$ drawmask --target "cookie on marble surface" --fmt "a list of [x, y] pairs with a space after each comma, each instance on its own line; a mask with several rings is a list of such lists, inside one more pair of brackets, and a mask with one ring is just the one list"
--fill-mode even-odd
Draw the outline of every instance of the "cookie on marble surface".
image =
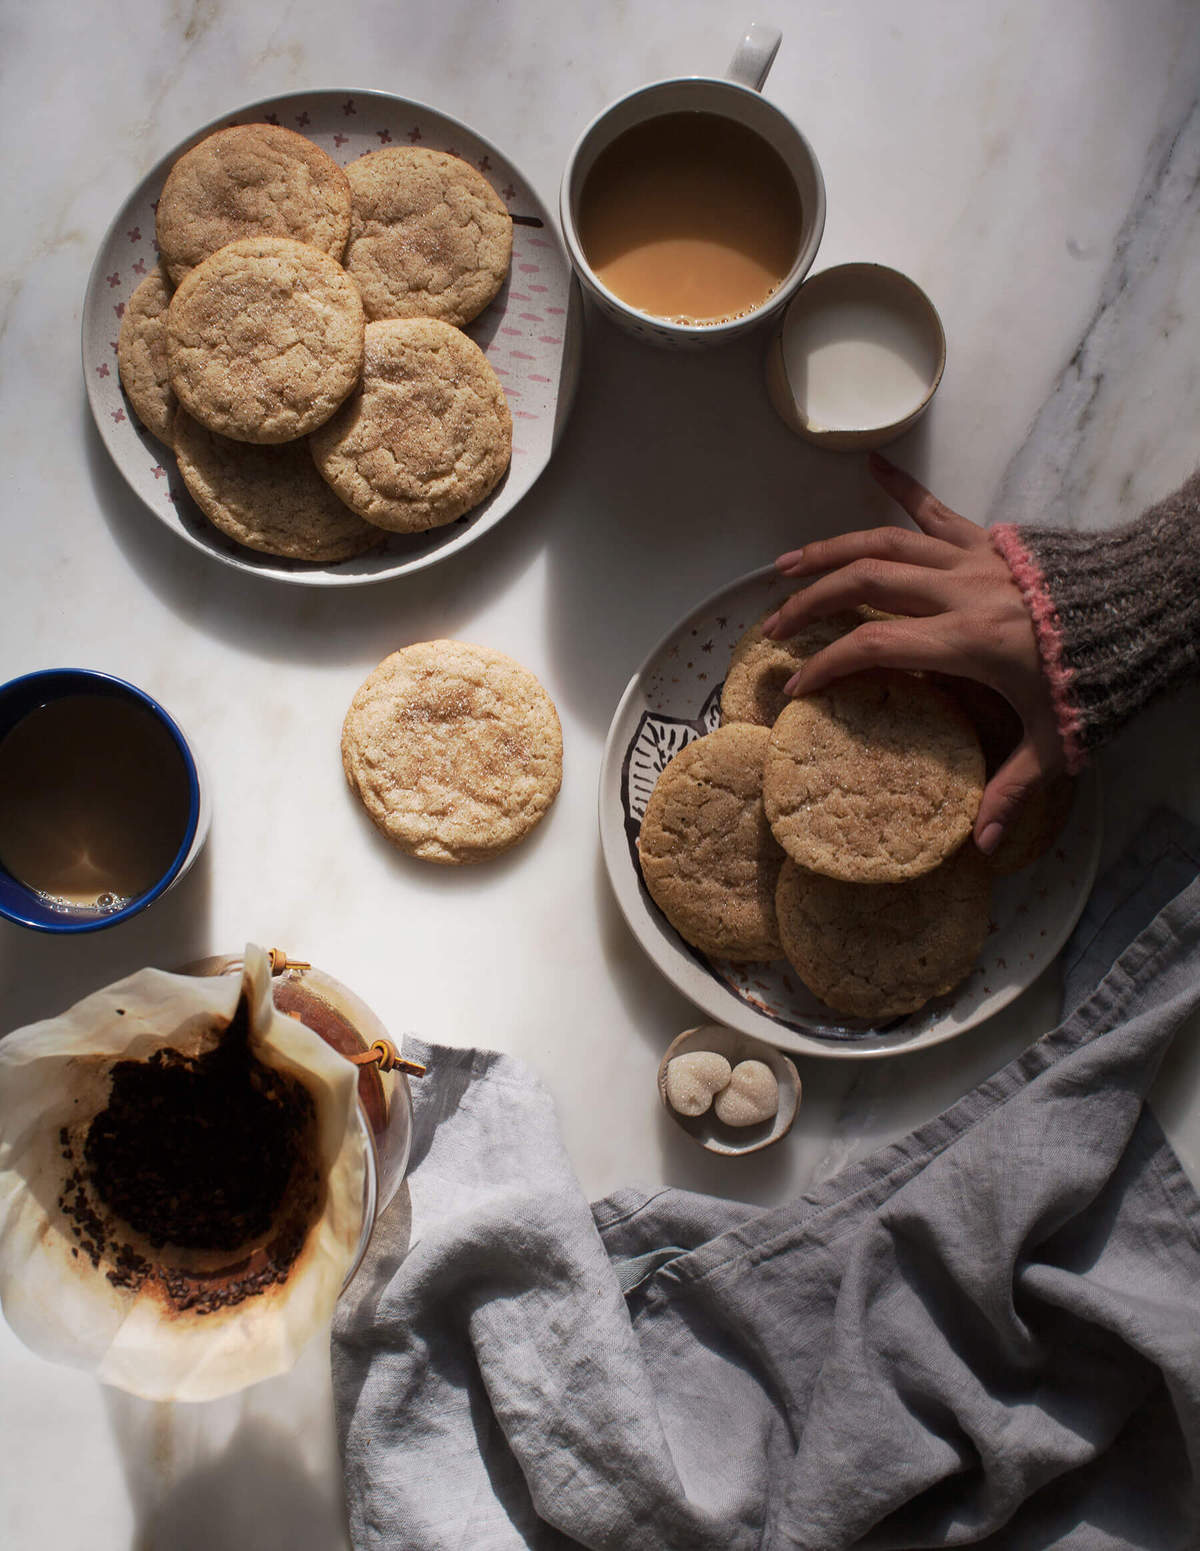
[[347, 780], [375, 824], [394, 845], [416, 858], [453, 865], [481, 862], [498, 855], [525, 837], [546, 814], [560, 787], [562, 774], [562, 734], [557, 712], [547, 692], [528, 669], [501, 652], [451, 639], [413, 644], [389, 656], [368, 676], [354, 697], [342, 727], [342, 761]]
[[176, 286], [193, 268], [226, 244], [241, 238], [266, 235], [290, 238], [311, 245], [340, 262], [350, 229], [351, 192], [345, 172], [312, 141], [279, 125], [248, 124], [215, 131], [176, 160], [165, 180], [156, 211], [156, 237], [162, 262]]
[[883, 671], [855, 675], [795, 701], [783, 711], [771, 731], [764, 771], [764, 803], [773, 833], [790, 857], [804, 867], [847, 882], [882, 883], [916, 877], [940, 865], [970, 834], [983, 791], [984, 763], [979, 741], [966, 716], [947, 694], [911, 674]]
[[781, 954], [774, 909], [775, 886], [783, 854], [769, 830], [762, 802], [762, 770], [770, 734], [766, 728], [737, 722], [687, 743], [662, 770], [648, 801], [637, 842], [641, 871], [650, 895], [679, 935], [703, 953], [738, 961], [769, 961]]
[[935, 997], [948, 993], [968, 975], [983, 947], [989, 924], [991, 874], [974, 845], [965, 845], [937, 868], [907, 881], [878, 884], [850, 883], [813, 873], [788, 859], [781, 868], [775, 900], [783, 952], [806, 986], [833, 1009], [849, 1016], [880, 1020], [913, 1012]]
[[347, 508], [317, 473], [304, 440], [274, 445], [256, 445], [219, 436], [179, 409], [174, 422], [174, 444], [179, 470], [190, 493], [212, 525], [238, 543], [264, 553], [314, 562], [332, 562], [347, 559], [382, 545], [388, 536]]
[[494, 489], [510, 463], [513, 421], [499, 380], [480, 348], [458, 329], [435, 319], [373, 321], [366, 326], [364, 363], [360, 385], [310, 442], [318, 469], [343, 500], [368, 521], [397, 532], [418, 532], [444, 525], [473, 508]]
[[844, 611], [809, 623], [790, 639], [777, 641], [766, 638], [762, 632], [762, 622], [778, 609], [776, 603], [735, 644], [721, 695], [721, 717], [723, 723], [742, 722], [770, 727], [791, 701], [783, 687], [809, 658], [836, 639], [850, 632], [862, 621], [863, 615], [855, 611]]
[[154, 268], [138, 285], [122, 314], [117, 347], [118, 370], [121, 384], [139, 420], [154, 435], [167, 446], [171, 446], [176, 400], [169, 381], [166, 344], [166, 319], [172, 292], [159, 268]]
[[256, 237], [229, 243], [191, 271], [173, 294], [167, 318], [167, 350], [171, 385], [186, 411], [218, 434], [253, 443], [274, 444], [305, 436], [330, 418], [357, 383], [363, 362], [364, 315], [356, 286], [337, 263], [316, 248], [281, 237]]
[[421, 148], [389, 147], [365, 154], [346, 166], [352, 197], [351, 227], [344, 262], [360, 287], [369, 319], [433, 317], [461, 327], [476, 317], [497, 294], [510, 267], [513, 223], [504, 203], [481, 173], [460, 157]]

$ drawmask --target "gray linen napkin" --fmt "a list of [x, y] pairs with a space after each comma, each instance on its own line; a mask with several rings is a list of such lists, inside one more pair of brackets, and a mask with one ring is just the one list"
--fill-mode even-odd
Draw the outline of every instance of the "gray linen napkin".
[[494, 1551], [579, 1545], [633, 1550], [850, 1547], [1181, 1548], [1200, 1545], [1196, 1482], [1200, 1451], [1200, 1202], [1143, 1100], [1164, 1049], [1200, 1000], [1200, 835], [1160, 814], [1095, 893], [1064, 957], [1066, 1021], [941, 1116], [795, 1202], [767, 1210], [677, 1191], [623, 1192], [589, 1209], [562, 1151], [548, 1094], [522, 1064], [501, 1055], [429, 1047], [430, 1072], [418, 1089], [410, 1222], [395, 1206], [381, 1220], [368, 1261], [338, 1311], [332, 1356], [353, 1539], [358, 1551]]

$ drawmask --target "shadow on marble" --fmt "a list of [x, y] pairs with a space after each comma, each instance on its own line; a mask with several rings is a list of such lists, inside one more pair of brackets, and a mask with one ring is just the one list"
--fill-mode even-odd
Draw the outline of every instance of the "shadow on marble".
[[327, 1332], [322, 1331], [288, 1373], [221, 1400], [192, 1404], [148, 1402], [114, 1389], [104, 1390], [106, 1408], [125, 1474], [135, 1525], [130, 1551], [211, 1551], [215, 1548], [253, 1547], [255, 1551], [346, 1551], [348, 1544], [340, 1465], [333, 1429]]
[[616, 902], [598, 845], [594, 857], [593, 876], [597, 937], [610, 980], [628, 1013], [628, 1027], [643, 1034], [654, 1058], [654, 1070], [670, 1042], [685, 1029], [705, 1021], [706, 1015], [673, 987], [652, 962], [628, 926]]
[[144, 584], [184, 621], [225, 645], [271, 662], [359, 663], [377, 653], [379, 658], [409, 641], [469, 633], [468, 622], [516, 582], [541, 550], [549, 524], [550, 505], [539, 483], [500, 524], [467, 548], [416, 574], [338, 589], [307, 587], [237, 570], [192, 548], [162, 524], [128, 487], [100, 438], [84, 394], [78, 401], [90, 480], [99, 510], [116, 544]]
[[169, 969], [208, 954], [211, 934], [211, 848], [206, 845], [185, 877], [140, 914], [109, 928], [73, 936], [52, 936], [7, 923], [0, 924], [0, 991], [4, 1032], [56, 1015], [90, 993], [147, 966]]
[[[655, 349], [623, 334], [603, 317], [588, 313], [584, 370], [570, 430], [570, 460], [553, 464], [542, 485], [557, 514], [547, 531], [547, 638], [560, 692], [578, 714], [599, 728], [606, 725], [632, 673], [669, 627], [716, 589], [807, 540], [855, 528], [907, 520], [869, 478], [864, 455], [819, 451], [786, 429], [769, 404], [762, 372], [766, 333], [688, 355]], [[925, 421], [890, 449], [903, 465], [924, 473]]]

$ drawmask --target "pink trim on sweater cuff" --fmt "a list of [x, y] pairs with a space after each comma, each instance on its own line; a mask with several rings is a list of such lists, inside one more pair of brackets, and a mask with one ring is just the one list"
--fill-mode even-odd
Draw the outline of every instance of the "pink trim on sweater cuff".
[[1055, 602], [1040, 568], [1023, 542], [1019, 528], [1011, 523], [992, 527], [989, 535], [993, 547], [1006, 562], [1030, 613], [1044, 673], [1049, 688], [1068, 773], [1075, 774], [1083, 767], [1086, 757], [1081, 743], [1082, 719], [1069, 691], [1075, 672], [1065, 662], [1063, 633]]

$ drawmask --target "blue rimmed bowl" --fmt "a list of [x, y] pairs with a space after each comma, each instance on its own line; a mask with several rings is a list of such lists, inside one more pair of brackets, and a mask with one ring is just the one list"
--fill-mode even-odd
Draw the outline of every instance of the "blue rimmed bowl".
[[200, 766], [181, 728], [162, 706], [142, 690], [119, 678], [89, 669], [65, 668], [33, 672], [0, 686], [0, 741], [36, 709], [70, 696], [115, 698], [149, 711], [182, 757], [188, 790], [187, 814], [180, 828], [179, 843], [168, 867], [148, 889], [113, 910], [77, 907], [54, 900], [16, 878], [0, 863], [0, 917], [31, 929], [58, 934], [84, 933], [109, 927], [143, 911], [183, 877], [202, 848], [208, 832], [210, 813]]

